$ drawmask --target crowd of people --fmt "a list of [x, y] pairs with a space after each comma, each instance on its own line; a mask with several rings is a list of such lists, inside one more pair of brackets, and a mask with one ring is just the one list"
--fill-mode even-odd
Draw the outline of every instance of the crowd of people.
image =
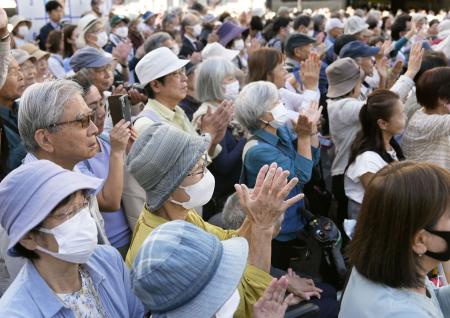
[[[0, 317], [178, 317], [182, 318], [381, 317], [450, 317], [450, 309], [450, 85], [450, 16], [443, 12], [393, 12], [373, 10], [292, 10], [282, 6], [276, 13], [260, 8], [238, 12], [219, 12], [195, 1], [185, 8], [173, 8], [165, 12], [141, 12], [132, 16], [102, 10], [103, 0], [91, 0], [91, 8], [75, 24], [64, 20], [64, 3], [51, 0], [44, 5], [49, 21], [33, 37], [31, 20], [18, 15], [8, 17], [0, 7]], [[113, 101], [120, 96], [122, 117], [114, 119]]]

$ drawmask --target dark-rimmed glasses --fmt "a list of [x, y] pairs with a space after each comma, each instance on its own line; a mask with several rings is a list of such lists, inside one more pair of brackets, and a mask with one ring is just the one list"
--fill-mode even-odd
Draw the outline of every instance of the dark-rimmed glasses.
[[194, 176], [202, 174], [203, 175], [205, 174], [207, 165], [208, 165], [207, 155], [205, 154], [201, 157], [203, 160], [203, 161], [200, 166], [195, 169], [195, 170], [190, 172], [187, 176]]
[[93, 122], [94, 120], [94, 112], [90, 112], [90, 113], [83, 115], [79, 118], [74, 120], [57, 123], [52, 124], [47, 127], [50, 128], [55, 128], [58, 126], [60, 126], [75, 123], [81, 123], [81, 127], [84, 128], [88, 128], [91, 121]]

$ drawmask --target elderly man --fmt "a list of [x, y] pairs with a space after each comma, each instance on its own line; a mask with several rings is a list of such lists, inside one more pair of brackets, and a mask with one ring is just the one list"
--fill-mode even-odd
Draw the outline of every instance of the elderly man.
[[19, 135], [18, 122], [18, 104], [16, 101], [22, 94], [24, 90], [24, 81], [22, 73], [18, 64], [15, 59], [11, 57], [9, 60], [9, 65], [5, 80], [3, 85], [0, 89], [0, 118], [2, 126], [1, 137], [2, 143], [5, 142], [5, 146], [2, 144], [1, 149], [2, 154], [1, 159], [1, 170], [0, 176], [2, 177], [20, 165], [26, 154], [26, 151]]
[[[300, 77], [300, 67], [301, 63], [308, 59], [311, 53], [313, 45], [316, 41], [315, 39], [303, 34], [292, 34], [286, 41], [285, 51], [287, 55], [286, 63], [286, 67], [288, 72], [292, 73], [295, 78], [297, 84], [302, 88], [304, 83]], [[325, 70], [327, 65], [321, 61], [320, 66], [319, 83], [318, 87], [322, 96], [325, 96], [328, 88], [328, 85]], [[303, 88], [308, 89], [307, 86]]]
[[7, 28], [8, 22], [6, 13], [4, 9], [0, 7], [0, 88], [2, 87], [6, 79], [6, 75], [7, 69], [9, 62], [10, 38], [10, 34]]
[[340, 19], [336, 18], [330, 18], [325, 25], [325, 31], [327, 34], [325, 41], [325, 50], [327, 51], [333, 47], [335, 43], [336, 39], [342, 35], [344, 30], [344, 25]]
[[355, 35], [358, 40], [367, 43], [369, 39], [371, 32], [368, 30], [369, 26], [364, 20], [364, 19], [356, 15], [354, 15], [347, 19], [344, 26], [344, 34], [350, 34]]
[[146, 54], [158, 48], [162, 47], [166, 47], [172, 50], [175, 55], [179, 55], [179, 46], [169, 33], [163, 32], [158, 32], [153, 34], [146, 39], [144, 43], [144, 50]]
[[24, 50], [20, 49], [14, 49], [10, 51], [14, 58], [19, 65], [24, 79], [24, 89], [35, 83], [37, 79], [37, 70], [35, 64], [36, 58]]
[[[143, 111], [134, 124], [135, 129], [140, 134], [147, 127], [154, 122], [162, 121], [178, 128], [185, 132], [194, 135], [198, 134], [184, 112], [177, 104], [184, 99], [188, 90], [187, 79], [184, 68], [190, 61], [180, 59], [169, 49], [165, 47], [161, 47], [149, 53], [140, 61], [136, 67], [136, 73], [149, 99], [149, 100]], [[233, 108], [228, 102], [224, 102], [214, 113], [209, 112], [204, 116], [200, 130], [200, 133], [208, 133], [211, 137], [211, 142], [208, 150], [209, 154], [213, 157], [217, 156], [221, 150], [219, 143], [223, 139], [227, 126], [230, 121], [232, 116]]]
[[[19, 129], [28, 153], [25, 163], [38, 159], [46, 159], [56, 163], [68, 170], [77, 170], [83, 173], [98, 176], [106, 180], [97, 194], [98, 205], [101, 211], [110, 212], [119, 210], [123, 178], [123, 160], [130, 133], [128, 127], [131, 123], [119, 122], [110, 133], [110, 146], [97, 137], [98, 129], [93, 122], [94, 114], [83, 99], [83, 92], [80, 86], [72, 81], [62, 80], [35, 85], [30, 88], [23, 97], [19, 113]], [[111, 237], [111, 232], [105, 233], [103, 226], [104, 221], [101, 215], [96, 213], [102, 241], [109, 242], [107, 237]], [[101, 157], [107, 158], [99, 163], [94, 159], [100, 151]], [[83, 169], [83, 165], [89, 167], [89, 169]], [[101, 171], [96, 173], [91, 171]]]
[[192, 61], [195, 55], [199, 56], [199, 52], [203, 49], [203, 45], [198, 39], [202, 31], [202, 26], [201, 21], [196, 15], [192, 14], [188, 14], [183, 17], [181, 23], [182, 29], [184, 33], [182, 40], [182, 46], [179, 55], [186, 58], [191, 58]]

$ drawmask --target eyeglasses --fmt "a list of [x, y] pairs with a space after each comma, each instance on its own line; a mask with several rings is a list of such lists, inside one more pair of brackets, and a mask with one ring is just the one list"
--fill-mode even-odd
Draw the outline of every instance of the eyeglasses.
[[87, 128], [89, 126], [90, 122], [93, 122], [94, 120], [94, 112], [89, 112], [91, 113], [86, 114], [79, 118], [74, 120], [57, 123], [52, 124], [47, 127], [50, 128], [54, 128], [58, 126], [70, 124], [75, 123], [81, 123], [81, 127], [83, 128]]
[[208, 165], [207, 155], [205, 153], [202, 157], [203, 163], [202, 161], [201, 166], [196, 168], [196, 170], [190, 172], [187, 176], [203, 175], [205, 174], [207, 165]]
[[83, 209], [87, 207], [89, 207], [89, 199], [86, 197], [85, 197], [82, 203], [77, 205], [77, 206], [70, 208], [68, 208], [61, 213], [50, 215], [50, 217], [55, 218], [53, 219], [64, 221], [69, 219], [73, 216], [79, 212]]

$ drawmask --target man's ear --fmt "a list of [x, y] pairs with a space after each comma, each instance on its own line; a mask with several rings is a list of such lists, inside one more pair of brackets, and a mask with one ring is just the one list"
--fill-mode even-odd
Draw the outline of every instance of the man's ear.
[[159, 93], [161, 91], [162, 83], [158, 82], [160, 81], [154, 80], [149, 83], [149, 84], [151, 88], [154, 93]]
[[51, 133], [46, 129], [39, 129], [35, 132], [34, 137], [34, 139], [41, 149], [49, 153], [53, 153], [54, 151], [54, 146], [53, 146]]

